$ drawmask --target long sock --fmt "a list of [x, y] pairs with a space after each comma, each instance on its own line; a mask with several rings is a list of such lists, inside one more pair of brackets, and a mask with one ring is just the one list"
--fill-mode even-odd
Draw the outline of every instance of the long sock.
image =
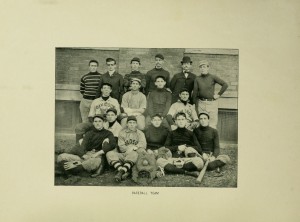
[[122, 166], [121, 162], [119, 161], [115, 161], [110, 164], [113, 166], [118, 172], [119, 170]]
[[189, 171], [196, 171], [197, 169], [197, 167], [193, 164], [195, 163], [189, 162], [187, 164], [186, 162], [183, 166], [183, 169]]
[[217, 167], [221, 167], [225, 165], [225, 163], [219, 160], [215, 160], [213, 161], [208, 163], [207, 170], [213, 170], [219, 168]]
[[126, 169], [125, 173], [126, 172], [130, 171], [130, 170], [133, 165], [134, 165], [133, 162], [129, 161], [125, 161], [125, 164], [123, 165], [124, 171]]
[[185, 170], [180, 168], [178, 168], [175, 166], [171, 164], [167, 164], [164, 168], [165, 171], [169, 173], [178, 174], [184, 174], [185, 172]]

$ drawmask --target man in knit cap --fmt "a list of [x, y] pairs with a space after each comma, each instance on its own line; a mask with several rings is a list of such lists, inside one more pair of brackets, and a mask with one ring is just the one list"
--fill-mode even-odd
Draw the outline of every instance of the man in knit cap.
[[[194, 102], [196, 106], [197, 115], [202, 112], [207, 112], [210, 117], [210, 126], [216, 129], [218, 120], [218, 100], [221, 95], [225, 92], [228, 87], [228, 85], [225, 81], [218, 77], [209, 73], [209, 68], [210, 68], [209, 64], [207, 60], [202, 60], [199, 65], [201, 73], [201, 75], [196, 78], [194, 82], [193, 97]], [[218, 84], [222, 86], [219, 92], [215, 95], [215, 84]]]
[[139, 58], [135, 57], [131, 60], [131, 73], [125, 75], [124, 78], [124, 88], [125, 92], [129, 91], [130, 89], [131, 81], [129, 81], [133, 78], [137, 78], [141, 80], [141, 86], [140, 91], [143, 93], [145, 93], [146, 82], [146, 78], [145, 74], [142, 74], [139, 70], [140, 65], [141, 63]]
[[167, 70], [163, 69], [164, 60], [164, 56], [161, 54], [156, 54], [155, 57], [155, 68], [154, 68], [146, 73], [146, 87], [145, 92], [146, 90], [146, 95], [148, 95], [148, 93], [156, 89], [155, 80], [157, 76], [162, 76], [165, 78], [166, 82], [166, 88], [169, 88], [170, 80], [170, 74]]
[[230, 159], [228, 155], [220, 155], [220, 149], [218, 131], [215, 129], [209, 126], [209, 115], [206, 113], [200, 113], [199, 116], [200, 122], [200, 126], [193, 131], [194, 135], [198, 142], [200, 146], [199, 147], [199, 151], [202, 155], [205, 161], [209, 158], [209, 153], [212, 152], [212, 157], [210, 157], [210, 161], [207, 168], [209, 170], [213, 170], [226, 164], [230, 163]]
[[115, 149], [115, 150], [108, 152], [106, 155], [108, 163], [112, 166], [117, 170], [117, 173], [114, 179], [118, 182], [127, 178], [133, 166], [136, 162], [138, 157], [138, 152], [146, 152], [146, 141], [145, 136], [143, 132], [137, 129], [137, 120], [135, 116], [129, 116], [127, 119], [127, 127], [119, 132], [118, 145], [119, 151]]

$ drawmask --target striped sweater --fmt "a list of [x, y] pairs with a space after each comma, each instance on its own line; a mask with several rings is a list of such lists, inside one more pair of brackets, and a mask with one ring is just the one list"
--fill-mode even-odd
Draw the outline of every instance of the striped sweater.
[[92, 73], [90, 72], [82, 77], [81, 79], [80, 88], [80, 92], [83, 96], [84, 99], [94, 100], [96, 97], [96, 95], [98, 87], [100, 80], [102, 74], [101, 74], [97, 72]]

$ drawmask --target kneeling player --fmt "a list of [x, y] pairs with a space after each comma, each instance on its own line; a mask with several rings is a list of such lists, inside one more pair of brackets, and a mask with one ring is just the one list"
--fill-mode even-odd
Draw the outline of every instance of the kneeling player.
[[138, 152], [145, 152], [146, 146], [146, 141], [145, 136], [143, 132], [137, 129], [137, 120], [135, 116], [129, 116], [127, 119], [127, 127], [119, 132], [118, 145], [120, 151], [119, 153], [116, 149], [107, 153], [106, 156], [109, 164], [115, 168], [118, 171], [115, 177], [115, 181], [119, 182], [122, 180], [127, 178], [132, 167], [136, 163], [138, 156]]
[[[177, 126], [177, 129], [169, 132], [168, 136], [165, 143], [165, 147], [170, 150], [172, 154], [168, 154], [162, 157], [160, 154], [160, 151], [165, 148], [160, 148], [159, 154], [157, 161], [158, 166], [162, 167], [165, 171], [167, 173], [184, 174], [196, 177], [198, 177], [200, 170], [204, 167], [204, 162], [200, 155], [198, 151], [198, 144], [191, 131], [185, 128], [186, 124], [186, 117], [185, 113], [177, 113], [175, 117], [175, 122]], [[168, 153], [167, 151], [164, 152]]]

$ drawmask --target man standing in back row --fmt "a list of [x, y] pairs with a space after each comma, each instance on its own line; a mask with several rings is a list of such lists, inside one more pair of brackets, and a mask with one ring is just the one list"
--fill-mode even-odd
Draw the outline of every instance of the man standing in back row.
[[[172, 92], [172, 104], [178, 101], [180, 92], [183, 88], [186, 88], [191, 96], [192, 94], [192, 93], [194, 85], [194, 80], [196, 77], [196, 75], [190, 72], [190, 70], [192, 66], [192, 62], [189, 56], [184, 56], [181, 62], [182, 66], [182, 72], [175, 74], [171, 81], [170, 86], [170, 88]], [[192, 97], [190, 97], [191, 99], [190, 103], [193, 104]]]
[[[217, 129], [218, 115], [218, 98], [225, 92], [228, 87], [228, 85], [225, 81], [218, 77], [209, 73], [209, 64], [207, 60], [202, 60], [199, 65], [200, 67], [201, 75], [196, 78], [194, 82], [193, 96], [193, 100], [196, 106], [196, 111], [198, 115], [203, 112], [207, 113], [210, 117], [210, 127]], [[215, 84], [217, 83], [222, 86], [221, 90], [215, 95]]]
[[90, 60], [89, 65], [89, 73], [84, 75], [81, 79], [80, 88], [80, 93], [81, 93], [83, 97], [80, 103], [80, 107], [81, 118], [83, 123], [89, 122], [88, 115], [90, 111], [90, 107], [92, 103], [92, 102], [96, 97], [96, 95], [99, 83], [101, 76], [101, 74], [97, 72], [98, 65], [98, 61], [94, 60]]
[[146, 90], [146, 95], [148, 95], [148, 93], [156, 89], [155, 81], [157, 76], [162, 76], [165, 78], [166, 82], [166, 88], [169, 88], [170, 80], [170, 74], [167, 70], [163, 69], [164, 60], [164, 56], [162, 54], [159, 54], [155, 55], [155, 68], [154, 68], [146, 73], [146, 87], [145, 92]]

